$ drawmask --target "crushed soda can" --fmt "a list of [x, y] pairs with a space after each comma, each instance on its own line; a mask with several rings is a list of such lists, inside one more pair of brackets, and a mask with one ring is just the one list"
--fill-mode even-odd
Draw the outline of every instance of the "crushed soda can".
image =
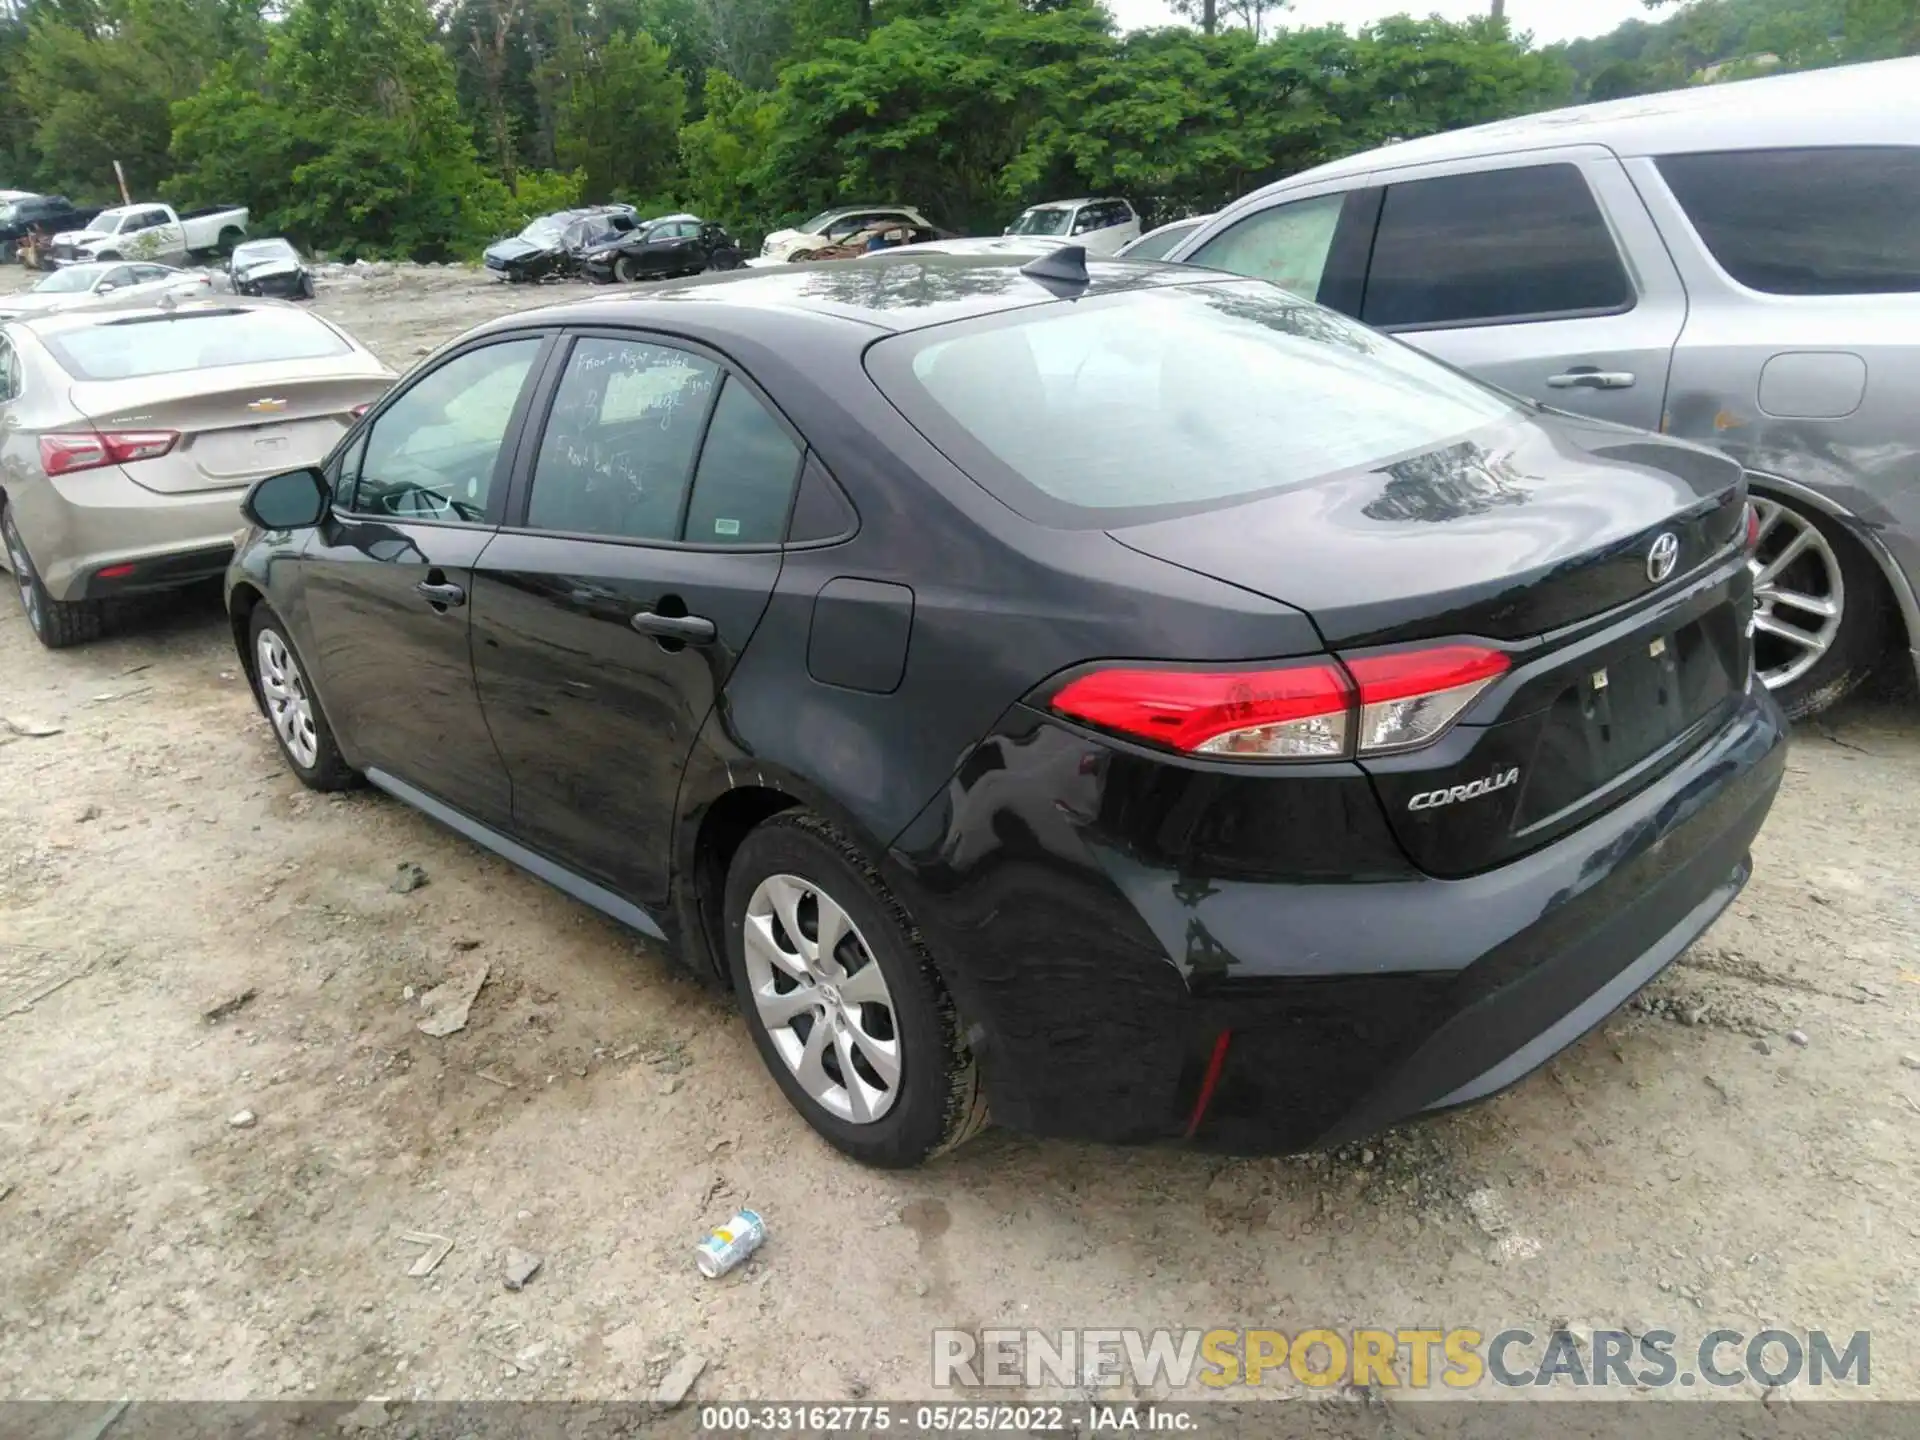
[[763, 1219], [753, 1210], [743, 1209], [714, 1231], [696, 1247], [696, 1263], [702, 1274], [709, 1278], [716, 1278], [736, 1268], [758, 1249], [765, 1239], [766, 1229]]

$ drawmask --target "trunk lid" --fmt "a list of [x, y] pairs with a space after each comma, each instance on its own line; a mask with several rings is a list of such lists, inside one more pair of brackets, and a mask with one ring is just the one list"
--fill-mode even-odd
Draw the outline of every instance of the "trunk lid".
[[1604, 424], [1551, 416], [1516, 423], [1368, 470], [1348, 471], [1255, 502], [1111, 532], [1129, 547], [1306, 610], [1336, 654], [1445, 638], [1495, 641], [1512, 665], [1436, 744], [1400, 755], [1362, 758], [1391, 826], [1412, 860], [1431, 873], [1452, 878], [1488, 869], [1552, 841], [1645, 787], [1719, 726], [1748, 687], [1751, 581], [1739, 542], [1745, 495], [1738, 466], [1713, 452]]
[[206, 369], [126, 380], [75, 383], [70, 394], [74, 405], [102, 431], [167, 430], [179, 432], [181, 439], [167, 455], [124, 465], [125, 473], [140, 486], [158, 493], [179, 494], [238, 488], [263, 476], [318, 463], [354, 422], [354, 409], [381, 397], [394, 381], [370, 370], [364, 357], [349, 356], [336, 366], [320, 366], [311, 360], [249, 365], [230, 378]]
[[1333, 647], [1462, 634], [1509, 641], [1541, 635], [1648, 595], [1651, 543], [1672, 532], [1680, 547], [1669, 578], [1675, 582], [1734, 540], [1742, 519], [1739, 466], [1713, 452], [1610, 425], [1554, 415], [1527, 417], [1382, 466], [1338, 472], [1256, 501], [1110, 532], [1131, 548], [1304, 609]]

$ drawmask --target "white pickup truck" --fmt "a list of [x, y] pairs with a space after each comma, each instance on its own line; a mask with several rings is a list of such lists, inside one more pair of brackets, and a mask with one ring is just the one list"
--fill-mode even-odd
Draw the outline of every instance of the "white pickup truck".
[[98, 260], [138, 260], [177, 263], [199, 254], [225, 253], [245, 237], [249, 211], [243, 207], [212, 207], [179, 214], [166, 203], [148, 202], [106, 209], [96, 215], [85, 230], [62, 232], [52, 237], [50, 255], [56, 266]]

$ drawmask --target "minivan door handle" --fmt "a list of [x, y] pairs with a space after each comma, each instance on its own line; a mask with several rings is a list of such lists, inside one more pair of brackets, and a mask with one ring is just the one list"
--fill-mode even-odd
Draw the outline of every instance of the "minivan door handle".
[[1630, 388], [1635, 384], [1635, 375], [1630, 372], [1602, 371], [1591, 368], [1578, 368], [1568, 372], [1549, 376], [1546, 382], [1549, 387], [1557, 389], [1582, 388], [1601, 390], [1612, 390]]
[[693, 644], [710, 644], [717, 636], [716, 627], [710, 619], [692, 615], [673, 616], [649, 611], [642, 611], [632, 615], [630, 623], [636, 631], [659, 638]]
[[416, 587], [417, 592], [431, 604], [437, 607], [455, 607], [464, 605], [466, 601], [466, 593], [462, 587], [456, 584], [423, 580]]

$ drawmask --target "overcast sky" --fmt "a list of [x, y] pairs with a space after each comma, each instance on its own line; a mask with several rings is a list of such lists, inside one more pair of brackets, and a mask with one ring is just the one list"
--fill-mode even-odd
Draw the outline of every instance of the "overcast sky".
[[[1509, 0], [1508, 14], [1515, 31], [1532, 31], [1536, 45], [1605, 33], [1627, 18], [1650, 18], [1640, 0]], [[1457, 20], [1491, 10], [1488, 0], [1360, 0], [1294, 0], [1279, 22], [1291, 28], [1341, 22], [1351, 28], [1397, 13], [1434, 14]], [[1177, 18], [1163, 0], [1105, 0], [1124, 30], [1176, 23]]]

